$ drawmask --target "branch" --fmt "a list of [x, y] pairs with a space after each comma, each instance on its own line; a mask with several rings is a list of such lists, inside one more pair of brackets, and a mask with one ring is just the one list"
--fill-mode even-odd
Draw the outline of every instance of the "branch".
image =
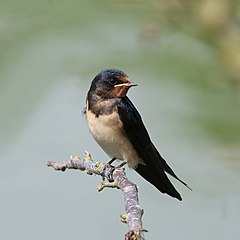
[[115, 168], [108, 164], [102, 162], [98, 162], [94, 163], [92, 159], [90, 153], [86, 152], [83, 159], [77, 156], [71, 156], [69, 160], [63, 163], [48, 161], [46, 166], [52, 167], [56, 170], [64, 171], [67, 169], [77, 169], [85, 172], [90, 175], [100, 175], [103, 180], [101, 184], [98, 188], [99, 192], [106, 188], [117, 188], [121, 189], [124, 195], [124, 199], [125, 207], [126, 214], [121, 215], [121, 221], [128, 224], [128, 231], [125, 235], [125, 240], [144, 240], [144, 235], [143, 233], [147, 231], [142, 228], [142, 221], [143, 209], [141, 209], [139, 205], [138, 194], [138, 190], [136, 185], [127, 179], [124, 168]]

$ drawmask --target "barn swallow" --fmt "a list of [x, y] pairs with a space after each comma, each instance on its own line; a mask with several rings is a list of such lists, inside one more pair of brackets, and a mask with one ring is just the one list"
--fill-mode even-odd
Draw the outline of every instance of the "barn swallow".
[[130, 168], [132, 168], [144, 178], [156, 187], [160, 192], [165, 193], [181, 201], [182, 199], [180, 195], [168, 178], [166, 172], [189, 188], [186, 183], [179, 179], [174, 172], [162, 157], [152, 142], [145, 126], [139, 113], [131, 101], [126, 95], [130, 88], [138, 85], [131, 81], [129, 77], [122, 71], [117, 69], [105, 69], [96, 75], [92, 82], [86, 98], [86, 119], [91, 133], [95, 140], [112, 160], [118, 159], [127, 163]]

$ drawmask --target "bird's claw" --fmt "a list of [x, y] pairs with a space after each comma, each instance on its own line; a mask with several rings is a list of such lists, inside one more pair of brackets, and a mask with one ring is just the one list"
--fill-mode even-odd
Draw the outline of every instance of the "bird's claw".
[[127, 162], [125, 161], [123, 161], [120, 165], [116, 166], [116, 167], [111, 164], [117, 159], [115, 158], [111, 159], [107, 164], [106, 163], [103, 169], [102, 179], [104, 182], [106, 177], [109, 182], [113, 182], [114, 181], [113, 177], [113, 173], [115, 169], [118, 169], [123, 167]]
[[113, 182], [114, 181], [113, 178], [113, 173], [115, 169], [115, 167], [108, 163], [106, 164], [105, 165], [103, 169], [102, 177], [102, 181], [105, 181], [106, 177], [109, 182]]

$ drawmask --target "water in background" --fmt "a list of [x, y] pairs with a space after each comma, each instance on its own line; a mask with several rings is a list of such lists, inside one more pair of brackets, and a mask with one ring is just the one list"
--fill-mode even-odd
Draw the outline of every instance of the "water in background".
[[174, 180], [174, 184], [183, 196], [183, 203], [160, 193], [131, 170], [127, 170], [128, 177], [138, 184], [141, 204], [145, 211], [143, 218], [144, 227], [150, 231], [146, 235], [146, 239], [234, 239], [240, 234], [239, 225], [240, 202], [239, 121], [239, 99], [235, 92], [224, 83], [219, 85], [216, 80], [221, 73], [215, 72], [217, 57], [215, 52], [199, 40], [177, 32], [162, 31], [160, 38], [153, 41], [141, 38], [143, 20], [135, 9], [121, 11], [105, 1], [103, 5], [93, 1], [72, 1], [68, 2], [43, 1], [36, 3], [25, 0], [20, 3], [6, 1], [1, 3], [0, 16], [0, 130], [1, 134], [0, 143], [1, 170], [0, 177], [0, 239], [105, 239], [122, 238], [127, 229], [125, 225], [121, 224], [119, 215], [124, 212], [123, 199], [120, 191], [108, 190], [98, 193], [97, 189], [100, 179], [96, 177], [90, 177], [77, 171], [56, 172], [46, 167], [46, 160], [64, 161], [74, 154], [82, 156], [85, 150], [90, 151], [96, 161], [108, 161], [107, 157], [97, 145], [89, 134], [82, 111], [85, 103], [85, 96], [93, 77], [103, 68], [114, 67], [124, 70], [139, 86], [130, 90], [129, 95], [141, 113], [154, 143], [179, 176], [193, 188], [193, 193]]

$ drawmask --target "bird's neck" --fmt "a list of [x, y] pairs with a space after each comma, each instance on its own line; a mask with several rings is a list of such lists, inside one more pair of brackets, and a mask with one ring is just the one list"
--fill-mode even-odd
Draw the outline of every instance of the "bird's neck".
[[101, 115], [110, 115], [121, 101], [121, 98], [115, 98], [117, 97], [111, 98], [103, 98], [102, 96], [95, 93], [91, 91], [89, 91], [87, 97], [87, 111], [90, 111], [96, 115], [96, 117], [99, 117]]

